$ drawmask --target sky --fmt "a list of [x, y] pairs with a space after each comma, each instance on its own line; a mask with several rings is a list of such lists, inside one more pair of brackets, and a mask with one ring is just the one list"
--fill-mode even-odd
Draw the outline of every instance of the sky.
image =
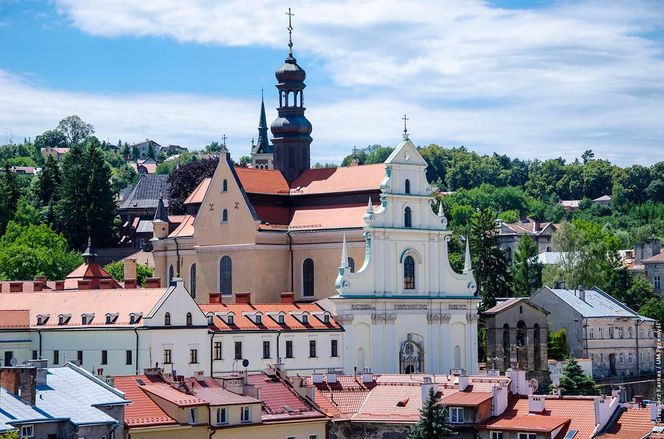
[[339, 163], [353, 148], [376, 144], [395, 146], [401, 139], [403, 113], [408, 115], [410, 138], [418, 145], [464, 146], [481, 154], [500, 153], [523, 159], [577, 158], [587, 149], [620, 165], [651, 164], [664, 159], [664, 0], [645, 1], [401, 0], [295, 0], [285, 3], [269, 0], [107, 0], [103, 2], [84, 0], [0, 0], [0, 144], [9, 138], [19, 142], [55, 127], [60, 119], [75, 113], [94, 126], [98, 138], [115, 143], [120, 139], [132, 143], [151, 138], [163, 145], [178, 144], [196, 149], [225, 136], [233, 158], [248, 154], [257, 130], [261, 92], [263, 87], [269, 123], [276, 116], [277, 96], [274, 73], [287, 55], [287, 8], [292, 7], [294, 55], [307, 73], [304, 101], [313, 126], [312, 161]]

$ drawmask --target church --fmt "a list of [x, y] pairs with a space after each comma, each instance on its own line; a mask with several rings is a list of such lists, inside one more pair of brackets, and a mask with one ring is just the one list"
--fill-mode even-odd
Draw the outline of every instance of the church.
[[232, 304], [238, 293], [249, 293], [252, 303], [279, 303], [282, 292], [292, 292], [296, 302], [317, 302], [334, 314], [345, 330], [343, 359], [345, 372], [368, 369], [379, 373], [448, 373], [452, 367], [477, 372], [477, 296], [468, 250], [464, 273], [454, 273], [448, 261], [448, 246], [450, 235], [441, 206], [435, 214], [433, 193], [426, 177], [426, 163], [412, 143], [404, 126], [403, 140], [385, 163], [310, 170], [312, 125], [305, 116], [304, 95], [306, 74], [293, 55], [291, 38], [285, 63], [275, 72], [278, 94], [278, 115], [271, 125], [272, 140], [268, 138], [264, 99], [261, 103], [257, 142], [252, 144], [252, 166], [236, 166], [227, 151], [222, 152], [213, 177], [203, 180], [186, 201], [188, 214], [173, 231], [165, 219], [155, 219], [152, 243], [156, 276], [168, 283], [175, 277], [181, 278], [198, 304], [208, 303], [210, 295]]

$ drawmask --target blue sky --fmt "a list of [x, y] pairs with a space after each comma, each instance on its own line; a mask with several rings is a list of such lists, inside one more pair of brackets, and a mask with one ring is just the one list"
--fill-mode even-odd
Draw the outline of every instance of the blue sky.
[[664, 159], [664, 43], [662, 2], [580, 2], [436, 0], [395, 1], [385, 0], [294, 1], [289, 5], [269, 0], [233, 1], [118, 0], [101, 3], [82, 0], [34, 1], [0, 0], [0, 130], [20, 139], [37, 135], [70, 114], [78, 114], [96, 127], [98, 136], [115, 142], [119, 138], [131, 142], [150, 137], [163, 144], [175, 143], [198, 148], [227, 134], [233, 156], [246, 155], [257, 121], [261, 86], [265, 87], [266, 107], [275, 107], [274, 70], [284, 61], [287, 40], [285, 8], [293, 6], [295, 55], [308, 74], [305, 100], [314, 128], [313, 160], [337, 162], [354, 147], [378, 143], [392, 145], [400, 141], [401, 115], [408, 112], [413, 140], [419, 144], [464, 145], [483, 154], [504, 153], [521, 158], [578, 157], [587, 147], [619, 164], [650, 163]]

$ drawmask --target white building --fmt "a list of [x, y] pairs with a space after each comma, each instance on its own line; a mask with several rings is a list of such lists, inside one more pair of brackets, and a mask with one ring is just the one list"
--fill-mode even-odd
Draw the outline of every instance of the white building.
[[381, 185], [381, 204], [376, 210], [369, 205], [365, 218], [366, 255], [363, 266], [355, 272], [349, 269], [345, 242], [342, 251], [342, 260], [336, 284], [339, 294], [319, 303], [331, 309], [346, 331], [344, 350], [344, 369], [346, 373], [369, 368], [376, 373], [448, 373], [451, 368], [463, 368], [474, 374], [478, 369], [477, 334], [477, 307], [480, 299], [475, 295], [477, 287], [471, 269], [468, 247], [464, 272], [460, 274], [453, 271], [448, 260], [448, 242], [451, 235], [441, 208], [437, 215], [432, 208], [432, 190], [426, 178], [426, 163], [405, 133], [404, 139], [385, 162], [386, 175]]
[[181, 279], [174, 279], [175, 285], [168, 288], [147, 288], [24, 292], [0, 293], [0, 354], [5, 363], [10, 364], [13, 358], [19, 363], [38, 358], [47, 360], [50, 367], [62, 365], [69, 361], [76, 361], [85, 369], [97, 375], [131, 375], [169, 360], [169, 369], [175, 369], [179, 375], [192, 376], [197, 370], [210, 374], [210, 347], [206, 317], [184, 287]]
[[212, 293], [211, 304], [199, 305], [211, 322], [210, 326], [212, 353], [212, 375], [246, 370], [243, 361], [248, 360], [247, 371], [261, 371], [276, 363], [283, 370], [305, 374], [324, 372], [333, 369], [340, 371], [343, 367], [342, 355], [343, 351], [343, 329], [332, 317], [330, 312], [323, 309], [316, 303], [294, 303], [294, 293], [282, 293], [280, 304], [250, 304], [249, 293], [236, 293], [236, 304], [221, 304], [221, 294]]

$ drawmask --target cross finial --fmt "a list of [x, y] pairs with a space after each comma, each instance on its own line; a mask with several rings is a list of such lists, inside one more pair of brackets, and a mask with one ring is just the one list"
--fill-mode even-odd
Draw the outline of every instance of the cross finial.
[[225, 148], [226, 144], [227, 137], [224, 133], [222, 136], [222, 143]]
[[354, 158], [355, 157], [357, 156], [358, 149], [355, 145], [352, 150], [352, 154]]
[[292, 55], [292, 45], [293, 47], [292, 38], [292, 33], [293, 29], [292, 24], [292, 18], [295, 14], [291, 12], [291, 8], [289, 8], [287, 13], [285, 14], [288, 15], [288, 20], [289, 24], [287, 29], [289, 32], [289, 45], [288, 43], [289, 49], [289, 55], [293, 56]]
[[262, 86], [261, 87], [261, 99], [263, 102], [264, 98], [264, 90]]
[[407, 140], [408, 138], [407, 126], [407, 122], [409, 119], [405, 113], [402, 118], [404, 125], [403, 136], [404, 140]]

